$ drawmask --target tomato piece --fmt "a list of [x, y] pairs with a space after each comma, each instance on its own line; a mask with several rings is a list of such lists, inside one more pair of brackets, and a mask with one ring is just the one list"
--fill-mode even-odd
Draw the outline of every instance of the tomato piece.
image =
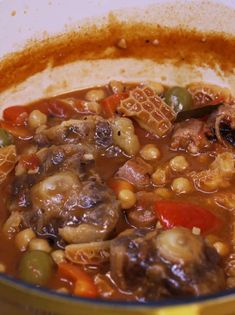
[[115, 112], [117, 108], [120, 103], [120, 101], [128, 97], [128, 93], [117, 93], [107, 97], [101, 101], [102, 107], [103, 105], [104, 115], [108, 118], [113, 117]]
[[97, 288], [89, 274], [87, 273], [77, 266], [70, 263], [60, 263], [58, 266], [59, 275], [62, 277], [71, 281], [74, 283], [74, 289], [73, 293], [76, 295], [84, 297], [93, 298], [97, 297], [98, 293], [98, 292]]
[[60, 118], [69, 118], [74, 117], [77, 113], [77, 112], [76, 108], [69, 104], [64, 101], [57, 99], [51, 99], [53, 100], [49, 100], [42, 103], [30, 106], [32, 111], [33, 110], [36, 109], [48, 116], [49, 115], [53, 117]]
[[3, 117], [5, 121], [9, 121], [18, 126], [23, 126], [27, 124], [28, 114], [28, 108], [27, 108], [24, 106], [13, 106], [6, 108], [3, 112]]
[[61, 118], [69, 118], [75, 115], [76, 113], [76, 109], [71, 106], [71, 105], [59, 100], [53, 100], [46, 104], [47, 111], [46, 114], [54, 117]]
[[69, 105], [61, 102], [55, 101], [53, 102], [51, 102], [48, 107], [48, 114], [54, 117], [61, 118], [67, 118], [71, 116], [74, 112], [73, 108]]
[[20, 162], [21, 162], [26, 170], [35, 170], [40, 164], [40, 160], [36, 154], [27, 154], [29, 155], [25, 155], [21, 156]]
[[163, 200], [156, 202], [155, 208], [157, 215], [163, 227], [168, 229], [176, 226], [180, 226], [191, 229], [194, 227], [198, 227], [201, 231], [205, 233], [215, 229], [219, 227], [220, 223], [221, 223], [218, 217], [216, 217], [213, 213], [206, 209], [200, 206], [186, 202], [182, 202], [170, 200]]
[[4, 129], [14, 136], [23, 140], [28, 140], [32, 138], [33, 136], [33, 135], [30, 130], [24, 127], [18, 127], [13, 124], [10, 122], [0, 121], [0, 127]]

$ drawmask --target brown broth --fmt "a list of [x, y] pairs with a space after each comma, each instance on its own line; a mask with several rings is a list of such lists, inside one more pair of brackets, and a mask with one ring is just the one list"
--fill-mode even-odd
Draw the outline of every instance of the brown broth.
[[[202, 193], [198, 191], [195, 191], [188, 196], [183, 195], [175, 196], [172, 199], [191, 202], [205, 207], [209, 209], [222, 219], [223, 224], [215, 233], [218, 238], [229, 243], [230, 235], [228, 228], [229, 217], [230, 215], [228, 211], [218, 206], [212, 206], [208, 205], [207, 200], [209, 194]], [[22, 255], [16, 247], [14, 242], [14, 238], [7, 240], [0, 232], [0, 262], [6, 265], [6, 272], [9, 274], [17, 277], [17, 271], [19, 260]], [[169, 149], [169, 136], [162, 139], [158, 139], [135, 124], [135, 130], [142, 146], [148, 143], [155, 143], [161, 152], [161, 158], [158, 162], [154, 162], [151, 164], [155, 167], [170, 160], [170, 159], [178, 154], [178, 152], [174, 152]], [[108, 181], [125, 161], [128, 159], [124, 154], [119, 155], [116, 157], [107, 157], [105, 152], [101, 152], [96, 161], [96, 170], [105, 181]], [[12, 178], [10, 178], [6, 185], [2, 185], [0, 193], [0, 224], [2, 225], [8, 215], [6, 206]], [[192, 170], [206, 169], [213, 158], [207, 155], [204, 160], [199, 156], [195, 156], [181, 152], [180, 154], [186, 157]], [[48, 286], [49, 288], [58, 289], [62, 287], [67, 288], [71, 293], [72, 287], [71, 283], [60, 278], [56, 270]], [[128, 222], [124, 212], [122, 218], [113, 232], [111, 237], [114, 237], [126, 229], [132, 227]], [[127, 300], [131, 300], [135, 298], [129, 293], [121, 292], [114, 287], [114, 292], [112, 298], [123, 298]], [[87, 90], [83, 90], [61, 96], [56, 97], [53, 99], [70, 96], [79, 99], [83, 99]], [[21, 141], [16, 141], [18, 153], [22, 153], [23, 151], [32, 141]], [[28, 106], [32, 109], [43, 109], [48, 101], [49, 100], [42, 100]], [[88, 270], [92, 276], [95, 274], [95, 270]], [[107, 283], [113, 286], [109, 278], [106, 278]], [[108, 87], [104, 87], [106, 93], [110, 94]], [[57, 123], [64, 120], [63, 119], [56, 119], [56, 124]], [[99, 270], [99, 272], [104, 273], [107, 271], [104, 267], [104, 270]], [[82, 115], [74, 115], [73, 118], [78, 118]], [[154, 190], [154, 187], [149, 187], [150, 191]], [[53, 121], [49, 124], [53, 125], [55, 121]], [[222, 191], [229, 191], [229, 188]], [[170, 184], [165, 187], [170, 188]], [[231, 184], [234, 185], [235, 181]]]

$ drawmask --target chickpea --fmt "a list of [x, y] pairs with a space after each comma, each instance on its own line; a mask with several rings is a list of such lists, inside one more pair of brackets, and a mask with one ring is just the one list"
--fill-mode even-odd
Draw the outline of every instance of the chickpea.
[[214, 243], [218, 241], [219, 241], [219, 239], [216, 235], [212, 234], [210, 234], [205, 237], [205, 238], [208, 244], [212, 246], [213, 246]]
[[201, 229], [197, 227], [193, 227], [192, 230], [192, 234], [196, 235], [200, 235], [201, 233]]
[[149, 144], [145, 145], [140, 151], [140, 154], [142, 158], [148, 161], [155, 160], [159, 159], [161, 154], [160, 155], [160, 150], [153, 144]]
[[27, 228], [27, 229], [21, 231], [16, 235], [15, 239], [15, 243], [17, 247], [20, 251], [26, 251], [27, 248], [32, 239], [33, 239], [37, 236], [31, 228]]
[[87, 101], [96, 102], [101, 100], [106, 97], [106, 94], [104, 90], [102, 89], [93, 89], [91, 90], [90, 90], [86, 93], [85, 98]]
[[230, 288], [235, 288], [235, 276], [231, 276], [227, 278], [227, 287]]
[[15, 176], [20, 176], [24, 174], [25, 172], [26, 174], [26, 169], [23, 165], [23, 164], [19, 162], [16, 166], [15, 169]]
[[38, 238], [35, 238], [31, 240], [29, 244], [29, 249], [32, 250], [36, 250], [43, 251], [49, 253], [51, 252], [51, 248], [47, 240]]
[[94, 101], [87, 101], [83, 103], [84, 110], [88, 112], [94, 113], [99, 115], [101, 113], [102, 109], [101, 105], [98, 102]]
[[34, 129], [35, 129], [41, 126], [46, 124], [47, 122], [47, 116], [43, 113], [38, 110], [33, 110], [30, 114], [28, 120], [29, 126]]
[[128, 189], [124, 189], [120, 191], [118, 195], [118, 198], [121, 203], [121, 207], [124, 209], [129, 209], [135, 205], [136, 201], [136, 197], [135, 193]]
[[109, 85], [113, 93], [122, 93], [124, 90], [124, 86], [122, 82], [114, 80], [113, 80], [111, 81], [110, 81]]
[[84, 159], [85, 160], [90, 161], [94, 160], [94, 155], [91, 153], [86, 153], [86, 155], [85, 153], [83, 157]]
[[165, 185], [167, 181], [167, 178], [166, 169], [162, 168], [158, 168], [152, 175], [152, 180], [155, 185]]
[[166, 199], [171, 197], [172, 193], [169, 189], [162, 187], [155, 189], [154, 193], [155, 191], [155, 195], [156, 194], [161, 197], [163, 198], [167, 198]]
[[174, 179], [171, 186], [172, 190], [178, 194], [184, 194], [189, 193], [191, 192], [193, 188], [191, 183], [188, 179], [183, 177], [179, 177]]
[[177, 156], [176, 156], [170, 160], [169, 164], [172, 170], [176, 172], [181, 172], [185, 170], [189, 167], [189, 165], [185, 157], [181, 155]]
[[51, 255], [54, 261], [57, 265], [65, 261], [66, 260], [65, 257], [65, 252], [62, 250], [56, 250], [52, 252]]
[[0, 273], [2, 273], [6, 272], [6, 268], [5, 264], [1, 263], [0, 264]]
[[215, 242], [213, 245], [217, 252], [220, 256], [224, 256], [223, 257], [228, 255], [230, 251], [229, 245], [228, 244], [224, 242], [218, 241], [219, 242]]
[[158, 221], [156, 225], [156, 229], [162, 229], [163, 227], [160, 221]]

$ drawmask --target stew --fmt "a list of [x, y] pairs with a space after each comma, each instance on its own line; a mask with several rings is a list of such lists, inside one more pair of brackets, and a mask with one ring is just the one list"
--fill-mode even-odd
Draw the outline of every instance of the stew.
[[0, 124], [0, 271], [37, 286], [44, 286], [62, 293], [85, 297], [143, 302], [174, 297], [197, 296], [235, 287], [235, 158], [235, 100], [228, 90], [204, 83], [191, 84], [185, 87], [165, 87], [155, 82], [131, 84], [113, 81], [105, 86], [92, 88], [38, 101], [27, 106], [15, 105], [4, 110]]

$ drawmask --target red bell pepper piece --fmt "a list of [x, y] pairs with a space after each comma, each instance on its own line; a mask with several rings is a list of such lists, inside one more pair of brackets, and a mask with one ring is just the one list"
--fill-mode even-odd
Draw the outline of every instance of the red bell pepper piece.
[[200, 228], [201, 232], [207, 233], [219, 227], [221, 222], [219, 218], [210, 211], [200, 206], [186, 202], [175, 201], [171, 200], [161, 200], [156, 203], [155, 207], [158, 219], [159, 219], [163, 227], [167, 229], [171, 228], [175, 226], [180, 226], [185, 227], [191, 229], [194, 227]]
[[38, 104], [35, 106], [31, 106], [31, 109], [37, 109], [41, 111], [43, 113], [50, 116], [58, 118], [70, 118], [77, 114], [76, 108], [69, 104], [60, 100], [55, 99], [55, 100], [46, 101], [40, 104]]
[[13, 106], [6, 108], [3, 112], [3, 116], [4, 120], [10, 122], [15, 125], [18, 126], [24, 126], [27, 124], [28, 114], [28, 108], [25, 106]]

